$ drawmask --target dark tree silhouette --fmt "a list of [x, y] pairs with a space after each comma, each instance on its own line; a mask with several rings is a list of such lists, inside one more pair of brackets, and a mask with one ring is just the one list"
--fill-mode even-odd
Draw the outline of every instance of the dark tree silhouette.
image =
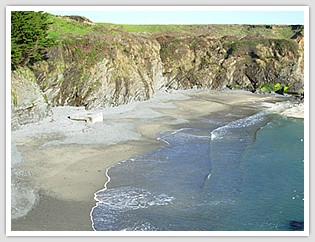
[[50, 47], [53, 43], [53, 39], [48, 38], [48, 31], [50, 24], [48, 14], [43, 12], [27, 11], [12, 11], [11, 14], [11, 67], [13, 70], [17, 68], [15, 67], [30, 65], [37, 61], [41, 60], [45, 57], [46, 49], [49, 45]]

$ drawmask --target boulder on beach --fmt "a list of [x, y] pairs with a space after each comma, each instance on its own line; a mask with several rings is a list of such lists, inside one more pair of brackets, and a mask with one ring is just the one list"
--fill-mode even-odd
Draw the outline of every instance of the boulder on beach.
[[97, 122], [103, 122], [103, 113], [101, 112], [96, 112], [92, 113], [88, 112], [90, 113], [79, 113], [70, 115], [68, 118], [72, 120], [84, 121], [88, 123], [92, 123], [93, 124]]

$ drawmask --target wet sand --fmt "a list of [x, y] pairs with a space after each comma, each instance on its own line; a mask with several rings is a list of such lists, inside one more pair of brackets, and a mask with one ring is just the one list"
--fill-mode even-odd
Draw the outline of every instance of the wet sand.
[[243, 92], [218, 92], [203, 90], [189, 90], [170, 93], [159, 93], [148, 101], [134, 103], [118, 107], [101, 109], [104, 116], [104, 123], [89, 124], [67, 119], [67, 116], [76, 108], [53, 108], [53, 115], [36, 124], [27, 125], [16, 131], [12, 131], [12, 144], [16, 147], [19, 154], [13, 151], [12, 156], [21, 155], [20, 161], [14, 166], [16, 174], [27, 174], [12, 176], [12, 184], [15, 185], [23, 182], [36, 189], [38, 196], [37, 201], [29, 212], [24, 216], [16, 215], [11, 224], [11, 231], [91, 231], [90, 211], [95, 204], [94, 193], [103, 188], [106, 181], [105, 170], [116, 163], [154, 149], [165, 144], [156, 139], [158, 134], [162, 131], [188, 126], [192, 120], [220, 112], [228, 112], [229, 108], [234, 108], [245, 105], [259, 107], [260, 103], [275, 99], [274, 97]]
[[27, 215], [21, 218], [12, 220], [12, 230], [27, 230], [31, 231], [54, 230], [65, 230], [70, 231], [77, 230], [86, 231], [91, 230], [90, 212], [95, 203], [93, 199], [94, 193], [104, 185], [105, 179], [105, 169], [118, 161], [123, 160], [160, 146], [159, 142], [147, 142], [134, 141], [115, 145], [60, 145], [53, 147], [42, 148], [34, 147], [34, 144], [30, 142], [21, 149], [27, 160], [22, 166], [24, 170], [33, 172], [34, 176], [28, 178], [31, 185], [39, 189], [39, 201]]

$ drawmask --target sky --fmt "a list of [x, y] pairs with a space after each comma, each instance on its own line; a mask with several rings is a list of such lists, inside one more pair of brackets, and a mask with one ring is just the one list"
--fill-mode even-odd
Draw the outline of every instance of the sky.
[[195, 10], [190, 11], [185, 9], [184, 11], [169, 10], [165, 11], [157, 10], [144, 11], [130, 10], [119, 11], [115, 10], [111, 11], [107, 10], [103, 11], [58, 11], [52, 10], [44, 11], [57, 15], [78, 15], [83, 16], [89, 19], [93, 22], [101, 22], [121, 24], [285, 24], [304, 24], [304, 13], [301, 9], [296, 11], [292, 8], [288, 11], [240, 11], [235, 11], [231, 10], [227, 11]]

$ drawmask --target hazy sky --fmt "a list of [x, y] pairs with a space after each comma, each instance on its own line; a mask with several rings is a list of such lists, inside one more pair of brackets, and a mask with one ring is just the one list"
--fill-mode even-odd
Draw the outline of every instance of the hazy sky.
[[227, 11], [195, 10], [193, 9], [190, 11], [186, 9], [183, 11], [177, 11], [173, 9], [165, 11], [157, 10], [141, 11], [124, 9], [124, 11], [111, 10], [89, 11], [76, 11], [72, 10], [68, 11], [58, 11], [54, 10], [44, 10], [47, 12], [58, 15], [77, 15], [84, 16], [94, 22], [102, 22], [122, 24], [304, 24], [304, 12], [298, 8], [296, 12], [293, 8], [288, 11], [257, 11], [258, 9], [254, 11], [235, 11], [231, 10]]

